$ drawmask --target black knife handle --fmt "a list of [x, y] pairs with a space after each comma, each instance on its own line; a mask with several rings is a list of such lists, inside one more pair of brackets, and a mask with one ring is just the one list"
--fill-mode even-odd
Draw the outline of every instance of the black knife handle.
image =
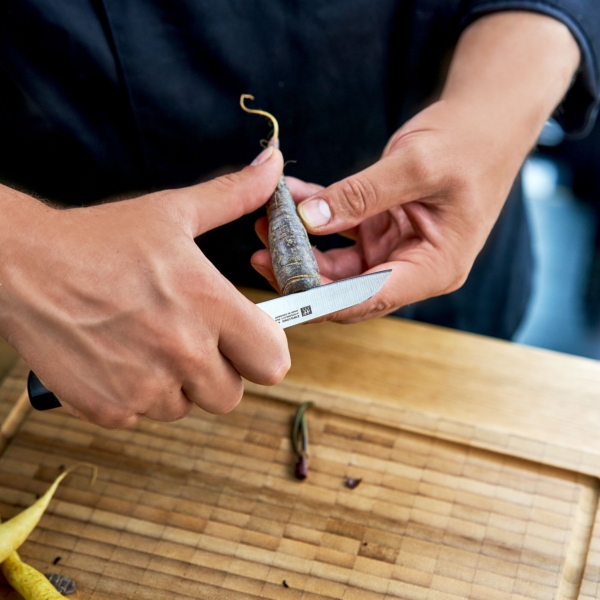
[[44, 386], [34, 372], [30, 371], [27, 382], [27, 389], [31, 405], [35, 409], [39, 411], [44, 411], [60, 407], [61, 404], [57, 397]]

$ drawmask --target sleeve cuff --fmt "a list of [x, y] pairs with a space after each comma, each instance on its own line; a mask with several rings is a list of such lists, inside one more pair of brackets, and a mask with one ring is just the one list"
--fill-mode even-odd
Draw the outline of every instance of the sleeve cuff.
[[561, 103], [557, 108], [553, 116], [558, 121], [569, 137], [576, 138], [585, 136], [593, 127], [600, 105], [600, 86], [597, 59], [591, 42], [580, 22], [565, 9], [552, 3], [532, 0], [485, 0], [472, 2], [467, 8], [460, 22], [461, 31], [478, 18], [484, 15], [499, 11], [518, 10], [543, 14], [551, 17], [563, 23], [570, 31], [579, 46], [581, 54], [581, 62], [572, 84]]

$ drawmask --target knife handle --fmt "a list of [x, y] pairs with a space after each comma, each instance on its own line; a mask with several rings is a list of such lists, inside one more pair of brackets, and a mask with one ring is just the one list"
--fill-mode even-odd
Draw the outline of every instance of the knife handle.
[[33, 371], [30, 371], [27, 382], [27, 389], [31, 405], [35, 409], [39, 411], [44, 411], [60, 407], [61, 404], [57, 397], [45, 387]]

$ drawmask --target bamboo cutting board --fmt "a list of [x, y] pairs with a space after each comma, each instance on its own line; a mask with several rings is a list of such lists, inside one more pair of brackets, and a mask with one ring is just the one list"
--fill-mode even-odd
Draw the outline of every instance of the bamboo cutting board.
[[[505, 599], [596, 598], [600, 573], [600, 526], [596, 523], [600, 444], [593, 436], [600, 417], [600, 367], [595, 363], [401, 321], [382, 320], [348, 328], [325, 324], [291, 329], [292, 371], [282, 384], [270, 389], [249, 385], [241, 405], [231, 414], [216, 417], [197, 410], [184, 420], [170, 425], [145, 421], [129, 431], [106, 431], [73, 418], [61, 410], [44, 413], [22, 410], [7, 419], [25, 385], [26, 367], [20, 362], [0, 386], [0, 439], [7, 439], [0, 461], [0, 516], [5, 520], [30, 505], [62, 468], [84, 460], [99, 465], [98, 482], [90, 489], [85, 469], [66, 478], [41, 522], [19, 553], [39, 570], [66, 574], [77, 581], [80, 599], [245, 599], [260, 598], [317, 600], [458, 599]], [[318, 403], [308, 414], [311, 442], [309, 480], [295, 481], [289, 436], [296, 405], [307, 398]], [[344, 487], [346, 475], [364, 479], [354, 491]], [[0, 577], [0, 598], [17, 599]]]

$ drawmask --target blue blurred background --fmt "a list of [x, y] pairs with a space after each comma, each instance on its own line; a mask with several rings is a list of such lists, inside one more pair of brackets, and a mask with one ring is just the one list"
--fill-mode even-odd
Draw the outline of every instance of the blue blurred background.
[[597, 359], [600, 359], [600, 126], [596, 126], [589, 136], [579, 141], [565, 140], [561, 128], [553, 121], [549, 121], [542, 132], [537, 149], [526, 162], [523, 173], [524, 192], [533, 239], [533, 248], [537, 266], [534, 282], [534, 292], [525, 318], [514, 338], [515, 342]]

